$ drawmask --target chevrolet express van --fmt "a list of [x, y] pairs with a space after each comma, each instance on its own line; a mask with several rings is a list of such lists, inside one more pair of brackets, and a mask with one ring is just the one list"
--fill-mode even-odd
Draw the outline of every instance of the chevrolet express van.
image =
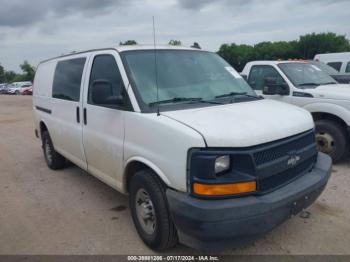
[[317, 152], [314, 133], [314, 125], [311, 115], [303, 109], [281, 102], [261, 99], [230, 65], [214, 53], [196, 49], [164, 46], [153, 47], [141, 46], [124, 46], [115, 48], [88, 51], [59, 57], [42, 62], [38, 67], [34, 85], [34, 112], [36, 133], [41, 140], [45, 159], [48, 166], [55, 170], [63, 168], [67, 159], [122, 193], [129, 195], [131, 214], [136, 228], [143, 241], [152, 249], [161, 250], [172, 247], [179, 242], [194, 248], [220, 248], [239, 245], [255, 239], [313, 203], [325, 187], [330, 176], [331, 160], [327, 155]]

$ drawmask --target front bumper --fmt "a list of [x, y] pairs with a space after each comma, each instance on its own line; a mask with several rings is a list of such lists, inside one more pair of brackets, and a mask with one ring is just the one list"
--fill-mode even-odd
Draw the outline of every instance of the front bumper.
[[170, 211], [174, 222], [177, 228], [180, 242], [188, 246], [198, 249], [220, 249], [228, 246], [233, 247], [241, 246], [254, 240], [312, 204], [323, 191], [327, 183], [331, 173], [332, 163], [331, 158], [324, 154], [319, 153], [317, 163], [312, 171], [285, 186], [265, 195], [257, 196], [249, 196], [231, 199], [215, 200], [206, 200], [194, 198], [187, 194], [168, 189], [166, 193], [168, 199]]

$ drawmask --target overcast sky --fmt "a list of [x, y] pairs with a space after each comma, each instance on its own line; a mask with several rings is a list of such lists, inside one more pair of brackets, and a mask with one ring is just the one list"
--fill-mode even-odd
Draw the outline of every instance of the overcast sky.
[[118, 45], [120, 41], [135, 39], [138, 43], [151, 44], [153, 40], [152, 33], [152, 15], [156, 17], [157, 42], [164, 45], [171, 39], [181, 40], [184, 45], [188, 46], [197, 41], [203, 48], [215, 51], [224, 43], [241, 43], [252, 44], [262, 41], [292, 40], [297, 38], [302, 34], [313, 32], [326, 32], [330, 31], [350, 37], [350, 0], [344, 0], [204, 0], [0, 0], [0, 63], [8, 70], [19, 71], [18, 65], [25, 60], [35, 65], [41, 60], [55, 56], [75, 50], [80, 50]]

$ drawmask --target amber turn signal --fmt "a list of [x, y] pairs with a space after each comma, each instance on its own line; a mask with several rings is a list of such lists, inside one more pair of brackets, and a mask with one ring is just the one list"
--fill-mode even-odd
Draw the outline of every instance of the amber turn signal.
[[193, 190], [196, 195], [207, 196], [221, 196], [234, 195], [252, 192], [256, 192], [256, 181], [251, 181], [253, 182], [248, 182], [229, 184], [206, 184], [194, 183], [193, 186]]

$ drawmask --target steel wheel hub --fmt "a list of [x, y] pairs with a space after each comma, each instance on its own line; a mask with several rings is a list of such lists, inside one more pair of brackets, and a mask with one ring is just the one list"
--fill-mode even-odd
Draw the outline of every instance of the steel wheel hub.
[[329, 154], [333, 152], [335, 147], [335, 143], [334, 139], [330, 134], [326, 133], [317, 133], [316, 135], [316, 139], [318, 150], [324, 153]]
[[153, 234], [155, 230], [156, 224], [156, 218], [153, 203], [150, 198], [149, 194], [143, 189], [139, 189], [136, 195], [136, 212], [138, 220], [144, 231], [148, 234]]
[[44, 147], [46, 157], [48, 162], [51, 163], [52, 161], [52, 155], [51, 148], [48, 141], [46, 139]]

